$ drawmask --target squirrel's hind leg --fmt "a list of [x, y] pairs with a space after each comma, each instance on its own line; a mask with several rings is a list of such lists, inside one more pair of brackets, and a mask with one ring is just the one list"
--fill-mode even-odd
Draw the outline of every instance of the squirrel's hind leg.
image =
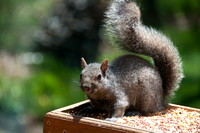
[[162, 80], [159, 74], [155, 70], [148, 68], [146, 69], [145, 69], [140, 73], [139, 80], [139, 96], [140, 94], [138, 101], [139, 99], [139, 103], [137, 104], [138, 108], [141, 112], [142, 114], [147, 115], [148, 113], [152, 113], [157, 112], [163, 109], [164, 109], [164, 94], [162, 86]]

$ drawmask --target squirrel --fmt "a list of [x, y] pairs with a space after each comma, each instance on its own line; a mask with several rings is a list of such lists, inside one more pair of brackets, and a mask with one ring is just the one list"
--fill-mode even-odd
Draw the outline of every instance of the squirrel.
[[[84, 58], [81, 58], [82, 71], [80, 75], [80, 86], [82, 90], [87, 96], [90, 101], [92, 107], [98, 109], [106, 111], [110, 114], [112, 114], [112, 118], [119, 118], [123, 116], [126, 110], [134, 109], [142, 114], [147, 115], [148, 113], [152, 113], [160, 111], [166, 108], [168, 104], [168, 100], [174, 93], [177, 89], [183, 77], [182, 63], [177, 49], [173, 44], [166, 36], [152, 28], [149, 28], [143, 25], [140, 19], [141, 15], [139, 7], [134, 1], [128, 0], [113, 0], [110, 5], [107, 11], [105, 12], [106, 18], [105, 26], [110, 36], [115, 38], [115, 44], [119, 44], [124, 49], [131, 52], [132, 54], [122, 56], [115, 59], [109, 64], [107, 58], [101, 63], [93, 63], [87, 64]], [[153, 65], [146, 60], [138, 56], [138, 54], [149, 56], [153, 59]]]

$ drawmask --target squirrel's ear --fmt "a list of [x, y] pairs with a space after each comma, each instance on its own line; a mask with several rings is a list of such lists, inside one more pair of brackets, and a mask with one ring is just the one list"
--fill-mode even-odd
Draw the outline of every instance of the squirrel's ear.
[[104, 76], [105, 76], [105, 73], [108, 68], [108, 59], [105, 59], [102, 63], [100, 69], [101, 67], [101, 70]]
[[87, 66], [87, 64], [84, 58], [82, 56], [81, 61], [81, 65], [83, 69]]

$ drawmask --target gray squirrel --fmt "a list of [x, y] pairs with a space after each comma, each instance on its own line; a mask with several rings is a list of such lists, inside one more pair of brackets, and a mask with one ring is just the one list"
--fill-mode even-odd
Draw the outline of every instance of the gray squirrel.
[[[183, 77], [182, 66], [181, 60], [178, 51], [171, 41], [163, 34], [151, 28], [149, 28], [143, 25], [140, 20], [140, 10], [136, 3], [130, 0], [113, 0], [106, 13], [106, 28], [110, 36], [114, 37], [116, 40], [116, 44], [120, 44], [122, 48], [132, 52], [132, 54], [122, 56], [117, 58], [109, 64], [106, 58], [101, 64], [97, 63], [93, 63], [87, 64], [83, 57], [81, 60], [81, 64], [83, 69], [80, 76], [80, 86], [82, 90], [87, 96], [90, 101], [92, 107], [98, 109], [106, 111], [112, 115], [112, 118], [119, 118], [123, 116], [126, 110], [131, 109], [137, 110], [139, 112], [144, 115], [162, 110], [166, 107], [168, 98], [172, 96], [174, 92], [179, 86], [180, 81]], [[145, 55], [152, 58], [155, 64], [153, 65], [144, 59], [136, 55], [137, 54]]]

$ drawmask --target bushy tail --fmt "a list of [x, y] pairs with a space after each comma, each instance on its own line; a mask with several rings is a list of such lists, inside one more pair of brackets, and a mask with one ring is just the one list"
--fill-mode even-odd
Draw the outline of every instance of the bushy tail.
[[106, 14], [107, 19], [106, 20], [106, 27], [109, 34], [113, 37], [117, 38], [117, 43], [118, 43], [125, 48], [130, 51], [137, 54], [141, 54], [149, 56], [153, 58], [155, 66], [159, 71], [163, 81], [164, 96], [167, 98], [172, 95], [175, 90], [179, 87], [180, 82], [183, 77], [182, 66], [181, 60], [178, 52], [176, 48], [170, 40], [166, 36], [155, 30], [147, 27], [142, 24], [140, 20], [140, 10], [136, 3], [129, 0], [113, 0]]

